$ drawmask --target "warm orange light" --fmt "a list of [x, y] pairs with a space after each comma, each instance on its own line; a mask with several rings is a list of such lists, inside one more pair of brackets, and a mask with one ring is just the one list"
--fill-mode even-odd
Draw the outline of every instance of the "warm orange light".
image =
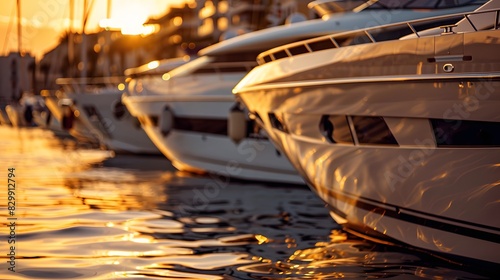
[[180, 26], [183, 22], [183, 21], [182, 17], [178, 16], [176, 17], [175, 17], [172, 21], [175, 27], [176, 26]]
[[149, 12], [146, 7], [139, 2], [128, 2], [128, 5], [121, 5], [114, 7], [113, 14], [113, 18], [103, 19], [99, 22], [99, 27], [109, 30], [120, 30], [122, 34], [127, 35], [148, 35], [157, 31], [157, 25], [144, 25], [149, 16]]
[[159, 65], [159, 61], [155, 60], [150, 62], [147, 65], [148, 69], [154, 69], [158, 67]]

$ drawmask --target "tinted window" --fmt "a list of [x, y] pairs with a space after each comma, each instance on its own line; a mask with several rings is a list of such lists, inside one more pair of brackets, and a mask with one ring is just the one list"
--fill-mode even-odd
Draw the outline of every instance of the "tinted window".
[[318, 51], [328, 49], [335, 48], [335, 46], [332, 41], [328, 38], [320, 41], [313, 42], [308, 44], [310, 48], [314, 51]]
[[180, 130], [197, 132], [223, 135], [227, 135], [227, 119], [204, 119], [190, 118], [174, 117], [174, 129]]
[[320, 130], [322, 134], [330, 143], [334, 143], [353, 144], [353, 140], [349, 126], [346, 116], [333, 116], [325, 115], [321, 118], [320, 125]]
[[430, 119], [435, 134], [436, 142], [438, 147], [451, 146], [475, 147], [480, 146], [486, 147], [490, 146], [500, 146], [500, 123], [496, 122], [468, 121], [462, 120], [432, 119]]
[[398, 144], [382, 117], [373, 117], [357, 116], [353, 116], [352, 119], [356, 132], [357, 137], [360, 144], [371, 144], [394, 145], [398, 145]]
[[273, 53], [273, 55], [275, 59], [279, 59], [288, 57], [287, 53], [283, 50], [279, 51], [275, 53]]
[[293, 47], [289, 49], [289, 52], [293, 55], [297, 55], [305, 53], [307, 53], [309, 52], [305, 46], [303, 45], [299, 45], [294, 47]]
[[286, 126], [285, 125], [281, 119], [277, 117], [274, 113], [269, 113], [268, 115], [270, 123], [271, 123], [272, 127], [273, 127], [281, 131], [286, 132], [287, 132]]

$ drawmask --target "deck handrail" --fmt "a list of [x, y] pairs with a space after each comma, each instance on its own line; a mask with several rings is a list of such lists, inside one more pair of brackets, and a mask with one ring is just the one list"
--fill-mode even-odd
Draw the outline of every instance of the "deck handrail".
[[[321, 36], [314, 38], [292, 43], [277, 47], [258, 54], [257, 61], [260, 65], [279, 59], [326, 49], [340, 48], [342, 45], [338, 43], [338, 39], [353, 39], [362, 36], [366, 36], [369, 40], [369, 42], [360, 42], [356, 44], [376, 43], [392, 39], [380, 40], [378, 41], [374, 39], [373, 33], [396, 28], [409, 28], [411, 34], [415, 35], [417, 38], [421, 36], [414, 26], [426, 23], [430, 24], [435, 23], [435, 26], [425, 29], [427, 30], [438, 27], [441, 27], [438, 21], [447, 19], [458, 18], [462, 18], [467, 21], [474, 30], [478, 31], [470, 16], [488, 13], [495, 13], [495, 22], [491, 24], [495, 30], [499, 28], [500, 9], [496, 8], [482, 11], [477, 11], [444, 15], [402, 22], [394, 23], [378, 26], [371, 27]], [[316, 43], [321, 43], [329, 43], [329, 47], [316, 50], [310, 46]], [[299, 50], [294, 53], [294, 50]]]

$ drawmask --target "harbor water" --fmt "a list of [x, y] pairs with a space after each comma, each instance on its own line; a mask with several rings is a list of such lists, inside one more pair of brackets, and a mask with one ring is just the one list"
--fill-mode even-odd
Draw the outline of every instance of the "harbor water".
[[342, 230], [329, 215], [327, 208], [307, 186], [238, 181], [221, 175], [204, 175], [183, 173], [175, 170], [164, 156], [116, 155], [112, 152], [81, 145], [71, 139], [57, 138], [52, 132], [36, 128], [14, 128], [3, 126], [0, 130], [0, 212], [2, 227], [0, 234], [1, 252], [0, 279], [332, 279], [337, 278], [362, 279], [488, 279], [479, 269], [472, 269], [429, 254], [391, 245], [383, 245], [355, 237]]

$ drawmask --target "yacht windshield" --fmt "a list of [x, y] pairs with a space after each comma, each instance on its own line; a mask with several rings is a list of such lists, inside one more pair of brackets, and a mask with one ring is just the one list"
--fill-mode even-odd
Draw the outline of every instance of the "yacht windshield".
[[183, 65], [178, 67], [167, 73], [170, 79], [177, 76], [181, 76], [188, 75], [200, 69], [205, 67], [213, 61], [214, 61], [214, 58], [209, 56], [201, 56]]
[[314, 10], [319, 16], [330, 15], [336, 13], [348, 12], [366, 2], [365, 0], [318, 0], [309, 3], [307, 8]]
[[149, 76], [162, 75], [167, 72], [188, 62], [189, 61], [194, 59], [194, 57], [186, 56], [175, 58], [170, 59], [166, 59], [158, 61], [152, 61], [147, 64], [138, 67], [125, 70], [124, 74], [128, 77], [134, 78], [144, 76]]

